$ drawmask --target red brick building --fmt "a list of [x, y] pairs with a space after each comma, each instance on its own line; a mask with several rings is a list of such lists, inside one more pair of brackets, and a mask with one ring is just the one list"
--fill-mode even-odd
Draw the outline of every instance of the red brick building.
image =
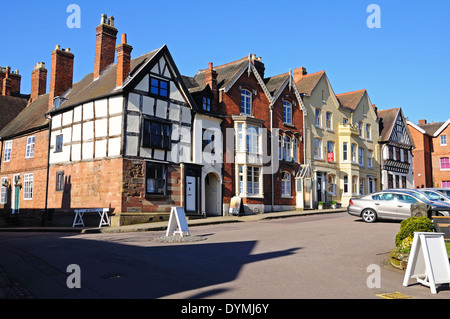
[[[100, 24], [96, 30], [96, 47], [94, 69], [79, 82], [73, 84], [74, 53], [58, 45], [52, 53], [49, 93], [45, 93], [46, 73], [43, 64], [37, 64], [32, 75], [31, 96], [28, 104], [22, 112], [0, 132], [1, 149], [0, 176], [3, 185], [1, 189], [0, 219], [4, 223], [14, 217], [22, 225], [72, 225], [75, 209], [92, 208], [109, 208], [113, 225], [167, 219], [172, 206], [184, 206], [188, 214], [201, 214], [199, 184], [201, 166], [192, 163], [191, 140], [192, 115], [196, 106], [166, 46], [135, 58], [131, 58], [132, 47], [127, 42], [126, 35], [122, 35], [121, 42], [116, 48], [117, 30], [114, 26], [114, 18], [103, 15]], [[187, 182], [195, 184], [190, 194], [186, 190]]]
[[418, 125], [408, 121], [408, 125], [415, 144], [416, 148], [413, 152], [414, 160], [414, 178], [415, 188], [436, 187], [443, 187], [450, 188], [450, 143], [448, 140], [450, 136], [450, 119], [445, 122], [433, 123], [429, 123], [425, 120], [419, 120]]
[[215, 100], [212, 105], [214, 112], [223, 118], [222, 131], [224, 138], [223, 173], [223, 212], [228, 213], [231, 199], [236, 196], [241, 197], [244, 205], [244, 213], [262, 213], [270, 211], [296, 209], [296, 176], [300, 165], [303, 161], [303, 123], [302, 102], [291, 73], [265, 78], [265, 67], [260, 58], [250, 55], [246, 57], [223, 65], [213, 67], [211, 63], [208, 69], [199, 71], [192, 80], [201, 88], [208, 80], [211, 84], [212, 96]]

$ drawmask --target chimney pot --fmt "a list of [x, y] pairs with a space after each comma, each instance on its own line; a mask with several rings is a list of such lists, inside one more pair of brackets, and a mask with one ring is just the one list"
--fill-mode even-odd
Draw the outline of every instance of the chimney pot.
[[213, 63], [211, 62], [209, 62], [209, 70], [213, 70]]

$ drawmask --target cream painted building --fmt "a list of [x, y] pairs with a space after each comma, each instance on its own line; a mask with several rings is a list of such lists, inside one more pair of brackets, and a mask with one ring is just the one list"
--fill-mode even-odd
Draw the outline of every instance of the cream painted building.
[[379, 149], [378, 145], [379, 131], [377, 116], [366, 90], [335, 95], [325, 71], [322, 71], [307, 75], [304, 68], [299, 68], [294, 71], [297, 87], [302, 96], [305, 107], [304, 117], [305, 129], [305, 162], [307, 166], [304, 170], [304, 192], [305, 208], [317, 208], [319, 201], [329, 205], [334, 201], [346, 207], [350, 198], [380, 190], [379, 165]]

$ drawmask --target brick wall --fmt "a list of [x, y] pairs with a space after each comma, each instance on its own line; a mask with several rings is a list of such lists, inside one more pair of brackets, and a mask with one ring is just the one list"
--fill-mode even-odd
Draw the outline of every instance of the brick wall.
[[412, 152], [413, 158], [414, 180], [414, 187], [417, 188], [432, 187], [432, 178], [431, 157], [431, 153], [430, 136], [423, 134], [410, 125], [407, 125], [409, 129], [415, 145], [415, 148]]
[[[450, 170], [441, 169], [440, 164], [441, 158], [445, 157], [450, 158], [450, 125], [446, 125], [448, 126], [436, 137], [432, 138], [432, 161], [431, 165], [433, 170], [433, 187], [442, 187], [442, 181], [450, 181]], [[441, 145], [441, 136], [445, 135], [447, 141], [446, 145]]]
[[[46, 182], [47, 174], [48, 142], [48, 129], [35, 133], [11, 139], [13, 143], [10, 162], [3, 162], [4, 151], [6, 141], [2, 141], [2, 154], [0, 170], [0, 177], [7, 177], [10, 184], [8, 191], [8, 201], [6, 205], [0, 204], [0, 215], [5, 216], [10, 215], [11, 211], [11, 204], [13, 200], [13, 188], [11, 185], [15, 174], [19, 174], [22, 186], [19, 192], [20, 223], [23, 226], [34, 224], [41, 224], [42, 215], [45, 208]], [[33, 173], [33, 192], [32, 199], [24, 199], [24, 174]], [[35, 136], [34, 154], [32, 158], [25, 158], [27, 141], [30, 136]]]

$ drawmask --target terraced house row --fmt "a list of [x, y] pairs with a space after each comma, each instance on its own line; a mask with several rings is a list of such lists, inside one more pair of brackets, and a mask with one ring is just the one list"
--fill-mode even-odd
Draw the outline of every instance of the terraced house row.
[[[96, 30], [96, 47], [92, 71], [77, 83], [73, 83], [74, 53], [57, 45], [53, 53], [49, 72], [44, 63], [37, 63], [32, 73], [31, 95], [20, 94], [20, 85], [11, 90], [11, 77], [18, 78], [18, 72], [11, 73], [10, 68], [0, 69], [0, 78], [3, 83], [0, 101], [0, 113], [11, 118], [0, 129], [1, 152], [0, 170], [1, 186], [0, 209], [0, 225], [19, 223], [23, 225], [72, 225], [75, 208], [108, 208], [113, 226], [161, 220], [166, 220], [172, 206], [184, 206], [186, 214], [196, 216], [215, 216], [228, 214], [232, 197], [241, 198], [245, 214], [254, 214], [274, 211], [316, 208], [321, 201], [329, 205], [334, 202], [346, 206], [350, 197], [368, 193], [387, 187], [409, 187], [412, 182], [411, 152], [414, 146], [401, 108], [378, 112], [365, 89], [335, 95], [325, 71], [308, 74], [303, 66], [269, 77], [262, 59], [252, 54], [223, 65], [206, 64], [193, 76], [181, 75], [166, 45], [132, 59], [133, 47], [127, 43], [127, 36], [123, 33], [117, 46], [117, 31], [113, 18], [102, 15], [100, 24]], [[46, 86], [48, 72], [51, 76], [48, 93]]]

